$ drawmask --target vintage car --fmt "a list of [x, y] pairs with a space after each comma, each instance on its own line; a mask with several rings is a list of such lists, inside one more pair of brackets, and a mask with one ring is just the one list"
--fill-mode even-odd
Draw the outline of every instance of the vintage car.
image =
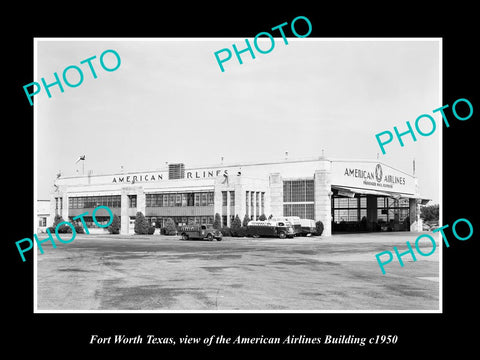
[[189, 225], [181, 226], [179, 232], [183, 240], [194, 239], [206, 239], [212, 242], [215, 238], [218, 242], [222, 240], [222, 234], [220, 230], [214, 229], [211, 224], [195, 224], [193, 225]]
[[295, 235], [294, 230], [290, 222], [283, 221], [265, 220], [267, 221], [252, 221], [248, 222], [247, 227], [247, 236], [258, 237], [278, 237], [283, 239], [287, 237], [293, 238]]
[[279, 221], [288, 222], [292, 225], [294, 232], [295, 236], [301, 235], [302, 233], [300, 218], [297, 216], [287, 216], [283, 217], [274, 217], [270, 219], [274, 221]]

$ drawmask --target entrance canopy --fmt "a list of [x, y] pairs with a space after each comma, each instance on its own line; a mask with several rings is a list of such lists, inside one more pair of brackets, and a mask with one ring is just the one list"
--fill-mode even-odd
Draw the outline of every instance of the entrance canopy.
[[332, 185], [331, 188], [337, 190], [339, 195], [349, 197], [353, 197], [357, 194], [371, 195], [391, 197], [396, 199], [403, 198], [421, 198], [417, 196], [412, 194], [399, 193], [383, 191], [373, 190], [360, 188]]

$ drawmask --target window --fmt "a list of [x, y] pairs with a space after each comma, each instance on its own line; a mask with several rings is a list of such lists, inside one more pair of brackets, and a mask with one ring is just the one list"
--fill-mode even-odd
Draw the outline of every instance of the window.
[[409, 217], [409, 199], [397, 199], [386, 197], [377, 197], [377, 221], [380, 220], [387, 222], [393, 221], [398, 222], [404, 222], [407, 217]]
[[137, 206], [137, 196], [135, 195], [128, 195], [129, 204], [129, 208], [136, 208]]
[[176, 197], [175, 206], [179, 207], [180, 205], [181, 207], [182, 202], [182, 198], [181, 194], [176, 194]]
[[362, 217], [366, 215], [366, 196], [363, 195], [351, 198], [341, 197], [334, 195], [332, 199], [332, 211], [333, 219], [334, 223], [347, 222], [357, 222], [361, 221]]
[[200, 193], [195, 193], [195, 204], [193, 205], [197, 206], [200, 206]]
[[284, 202], [314, 202], [314, 180], [292, 180], [290, 181], [284, 181], [283, 186], [283, 192]]
[[121, 207], [121, 195], [108, 195], [106, 196], [95, 196], [73, 197], [69, 198], [69, 208], [75, 209], [94, 208], [98, 206], [106, 206], [110, 208]]
[[265, 212], [265, 192], [261, 192], [261, 214], [264, 214]]
[[214, 192], [209, 192], [208, 195], [208, 205], [214, 205]]
[[201, 206], [206, 206], [207, 204], [207, 193], [202, 193], [201, 196]]
[[194, 206], [194, 193], [187, 193], [187, 206]]
[[46, 223], [47, 219], [46, 217], [40, 217], [39, 220], [39, 226], [42, 227], [46, 227]]
[[225, 227], [227, 226], [227, 217], [228, 216], [224, 215], [222, 217], [222, 226]]
[[235, 206], [235, 192], [233, 191], [228, 192], [230, 193], [230, 206]]
[[310, 204], [306, 203], [307, 204], [284, 204], [283, 209], [284, 210], [283, 215], [286, 216], [297, 216], [301, 218], [308, 219], [315, 219], [314, 212], [314, 204]]
[[169, 206], [171, 207], [175, 206], [175, 194], [169, 194]]

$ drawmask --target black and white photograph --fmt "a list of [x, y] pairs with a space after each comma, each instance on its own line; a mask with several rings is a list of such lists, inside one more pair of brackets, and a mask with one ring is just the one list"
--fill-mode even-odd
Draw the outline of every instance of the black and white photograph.
[[475, 317], [479, 211], [475, 211], [478, 102], [474, 6], [461, 3], [423, 7], [419, 4], [325, 3], [245, 4], [182, 3], [179, 7], [138, 2], [134, 4], [24, 4], [6, 9], [4, 57], [6, 84], [3, 166], [4, 210], [4, 268], [5, 349], [21, 356], [27, 347], [52, 358], [68, 353], [93, 358], [155, 358], [248, 356], [253, 357], [299, 357], [402, 356], [425, 358], [448, 353], [474, 353], [477, 332], [470, 325]]
[[244, 39], [38, 39], [36, 43], [37, 77], [42, 77], [43, 91], [35, 95], [37, 138], [37, 201], [39, 250], [36, 254], [36, 311], [48, 311], [281, 311], [440, 311], [442, 302], [439, 234], [414, 240], [439, 225], [439, 205], [441, 198], [441, 127], [420, 116], [441, 107], [441, 39], [345, 39], [271, 38], [264, 36], [251, 43]]

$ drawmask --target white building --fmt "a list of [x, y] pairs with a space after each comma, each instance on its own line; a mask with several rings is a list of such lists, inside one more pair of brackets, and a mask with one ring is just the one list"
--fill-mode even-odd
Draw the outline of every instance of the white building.
[[[61, 177], [55, 181], [56, 191], [52, 193], [50, 213], [51, 219], [58, 213], [66, 220], [87, 212], [85, 219], [89, 228], [96, 227], [91, 216], [94, 208], [100, 205], [108, 206], [116, 214], [121, 217], [121, 234], [133, 233], [133, 221], [137, 211], [141, 211], [149, 221], [164, 224], [167, 218], [173, 218], [177, 224], [198, 223], [213, 223], [215, 213], [220, 214], [224, 226], [229, 226], [236, 214], [243, 220], [246, 213], [251, 219], [257, 219], [261, 214], [277, 216], [295, 216], [323, 221], [325, 236], [331, 235], [332, 231], [371, 231], [383, 229], [398, 230], [421, 230], [419, 222], [418, 205], [421, 201], [415, 177], [378, 161], [334, 160], [321, 157], [307, 159], [249, 163], [186, 168], [184, 164], [171, 164], [161, 170], [84, 176]], [[96, 218], [100, 223], [109, 221], [108, 213], [100, 208], [96, 213]]]

